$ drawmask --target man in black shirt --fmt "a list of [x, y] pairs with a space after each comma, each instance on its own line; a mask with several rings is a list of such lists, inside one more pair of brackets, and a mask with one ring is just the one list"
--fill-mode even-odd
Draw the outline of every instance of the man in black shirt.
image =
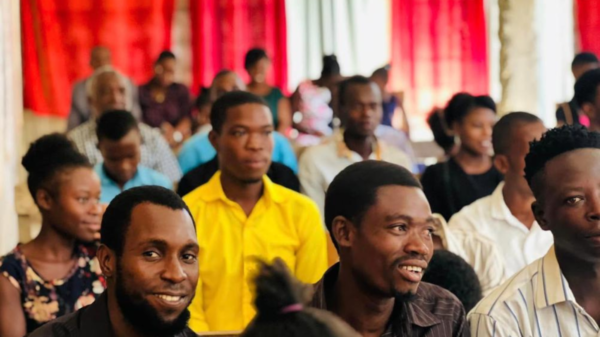
[[435, 229], [435, 221], [420, 184], [408, 170], [390, 163], [375, 161], [364, 161], [349, 166], [336, 176], [327, 191], [325, 203], [325, 218], [327, 227], [339, 252], [340, 262], [329, 269], [321, 281], [315, 285], [315, 292], [311, 306], [335, 313], [364, 336], [398, 337], [403, 336], [453, 337], [469, 335], [463, 306], [456, 297], [446, 290], [421, 281], [433, 253], [432, 233]]
[[107, 290], [96, 302], [74, 313], [48, 323], [32, 333], [30, 337], [117, 337], [124, 336], [147, 337], [189, 337], [196, 336], [187, 326], [190, 314], [187, 308], [194, 296], [198, 278], [198, 247], [194, 223], [185, 203], [173, 191], [157, 186], [143, 186], [124, 191], [111, 202], [104, 214], [101, 229], [101, 244], [97, 253], [98, 262], [107, 281]]
[[[567, 124], [581, 124], [580, 120], [581, 114], [580, 107], [574, 97], [571, 101], [560, 104], [556, 112], [557, 126], [561, 126]], [[576, 55], [571, 64], [571, 68], [576, 81], [586, 72], [593, 69], [597, 69], [599, 66], [599, 61], [595, 54], [587, 52], [583, 52]]]

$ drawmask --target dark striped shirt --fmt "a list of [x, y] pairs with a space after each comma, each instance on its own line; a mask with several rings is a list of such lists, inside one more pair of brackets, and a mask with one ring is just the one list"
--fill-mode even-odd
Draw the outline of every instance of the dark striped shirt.
[[[470, 336], [469, 327], [466, 321], [464, 308], [458, 299], [448, 291], [432, 284], [421, 282], [418, 288], [415, 299], [409, 302], [396, 301], [396, 305], [388, 322], [388, 326], [382, 337], [439, 337]], [[311, 303], [312, 307], [327, 310], [327, 294], [331, 294], [335, 285], [339, 269], [339, 263], [328, 270], [322, 280], [315, 284], [315, 292]], [[404, 335], [403, 330], [409, 333]]]
[[[107, 297], [106, 292], [94, 302], [94, 303], [75, 312], [57, 319], [46, 324], [33, 332], [29, 337], [111, 337], [115, 336], [109, 319]], [[187, 327], [183, 332], [173, 337], [196, 337], [197, 335]]]

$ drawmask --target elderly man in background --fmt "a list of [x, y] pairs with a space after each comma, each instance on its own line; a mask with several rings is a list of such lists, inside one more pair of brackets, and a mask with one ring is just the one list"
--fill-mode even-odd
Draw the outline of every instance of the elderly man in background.
[[[87, 91], [86, 87], [91, 77], [88, 77], [74, 84], [71, 102], [71, 108], [68, 119], [67, 132], [89, 120], [92, 114], [88, 99]], [[91, 52], [90, 63], [91, 68], [95, 71], [105, 66], [110, 66], [112, 62], [111, 59], [111, 51], [107, 48], [102, 46], [98, 46], [93, 48]], [[139, 103], [137, 87], [130, 78], [126, 78], [127, 94], [126, 98], [127, 108], [139, 121], [141, 117], [141, 111]]]
[[[105, 112], [111, 110], [121, 110], [126, 109], [127, 82], [125, 77], [111, 67], [105, 66], [96, 71], [88, 81], [87, 88], [92, 114], [91, 119], [72, 130], [68, 134], [80, 152], [86, 155], [92, 164], [102, 163], [102, 156], [98, 148], [98, 140], [96, 134], [96, 118]], [[139, 128], [142, 139], [141, 152], [141, 164], [166, 175], [173, 182], [178, 182], [182, 174], [176, 158], [159, 130], [139, 122]]]

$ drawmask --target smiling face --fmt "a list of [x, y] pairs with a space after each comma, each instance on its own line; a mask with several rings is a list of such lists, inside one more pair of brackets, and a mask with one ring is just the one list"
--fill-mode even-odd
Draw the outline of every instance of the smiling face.
[[[59, 173], [58, 180], [58, 187], [54, 195], [50, 196], [46, 192], [38, 191], [38, 204], [51, 225], [59, 232], [83, 242], [92, 242], [100, 229], [101, 214], [102, 210], [99, 201], [101, 190], [100, 180], [92, 168], [81, 167], [81, 168], [72, 169]], [[42, 194], [47, 196], [44, 198], [40, 195]], [[42, 198], [46, 200], [39, 200]]]
[[176, 210], [144, 202], [133, 209], [129, 227], [127, 231], [122, 256], [117, 257], [115, 285], [117, 301], [125, 318], [138, 330], [157, 334], [164, 333], [176, 333], [186, 326], [189, 315], [187, 308], [193, 299], [198, 278], [198, 266], [197, 257], [199, 249], [193, 222], [189, 214], [183, 209]]
[[471, 111], [460, 121], [455, 123], [454, 128], [455, 133], [459, 136], [461, 143], [461, 147], [471, 153], [478, 155], [492, 155], [492, 131], [496, 121], [496, 114], [490, 109], [481, 107], [477, 107]]
[[268, 107], [261, 104], [249, 103], [233, 107], [227, 110], [225, 121], [220, 130], [212, 130], [209, 136], [212, 144], [217, 151], [221, 171], [239, 181], [246, 183], [259, 182], [266, 173], [271, 163], [271, 156], [273, 148], [273, 140], [272, 135], [274, 127], [271, 114]]
[[600, 149], [579, 149], [562, 154], [547, 162], [543, 171], [535, 177], [536, 181], [534, 185], [538, 201], [532, 206], [536, 219], [542, 228], [551, 231], [554, 237], [556, 249], [566, 253], [578, 259], [596, 263], [600, 262]]
[[[433, 253], [432, 233], [435, 229], [435, 223], [428, 203], [424, 194], [419, 188], [393, 185], [381, 187], [377, 190], [376, 201], [366, 212], [360, 221], [359, 225], [352, 224], [348, 226], [349, 233], [346, 240], [340, 236], [335, 237], [340, 247], [342, 263], [349, 263], [356, 278], [371, 293], [377, 296], [388, 297], [415, 294], [417, 290], [424, 272]], [[337, 222], [334, 221], [334, 235], [338, 232], [335, 228]]]

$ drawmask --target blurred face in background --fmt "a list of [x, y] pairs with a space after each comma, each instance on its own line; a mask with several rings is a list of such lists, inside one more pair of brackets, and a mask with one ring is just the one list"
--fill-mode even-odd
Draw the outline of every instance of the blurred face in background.
[[461, 148], [474, 155], [492, 155], [492, 130], [496, 120], [496, 115], [493, 110], [483, 107], [476, 107], [466, 114], [463, 119], [454, 123], [454, 132], [459, 136], [461, 143]]
[[215, 102], [219, 98], [225, 94], [229, 92], [236, 91], [242, 91], [246, 90], [246, 86], [240, 78], [235, 72], [231, 71], [224, 74], [219, 75], [214, 79], [210, 89], [210, 96], [211, 102]]
[[155, 67], [155, 76], [159, 83], [163, 87], [167, 87], [173, 83], [175, 79], [175, 70], [176, 62], [175, 58], [166, 58], [157, 63]]
[[126, 87], [122, 78], [114, 72], [107, 72], [98, 75], [95, 80], [92, 86], [92, 92], [90, 98], [90, 104], [96, 115], [98, 116], [106, 111], [113, 110], [122, 110], [126, 109]]
[[266, 81], [267, 75], [270, 69], [271, 65], [271, 61], [267, 58], [262, 58], [255, 63], [247, 69], [246, 69], [249, 75], [253, 82], [258, 83], [265, 83]]
[[373, 136], [376, 128], [381, 123], [382, 115], [382, 98], [381, 93], [378, 87], [374, 82], [367, 84], [351, 84], [347, 89], [344, 106], [342, 106], [342, 110], [346, 133], [352, 136], [364, 138]]

